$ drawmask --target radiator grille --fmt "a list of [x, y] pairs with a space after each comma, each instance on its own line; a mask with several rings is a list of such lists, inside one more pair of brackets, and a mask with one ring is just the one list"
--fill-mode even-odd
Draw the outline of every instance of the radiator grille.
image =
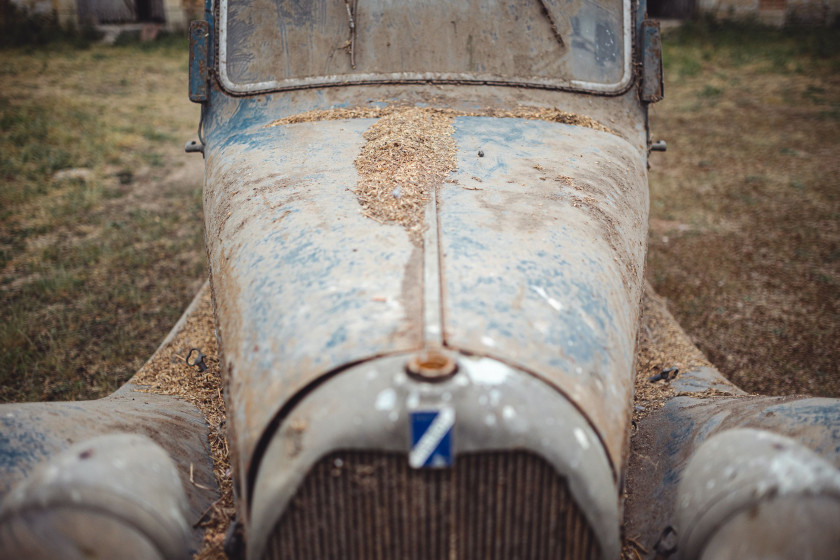
[[566, 483], [547, 462], [533, 454], [522, 452], [500, 452], [459, 455], [453, 468], [440, 470], [413, 470], [404, 455], [369, 452], [336, 452], [322, 459], [310, 472], [277, 524], [266, 546], [265, 560], [350, 559], [450, 559], [534, 560], [539, 559], [594, 559], [600, 557], [599, 548], [589, 525], [570, 495]]

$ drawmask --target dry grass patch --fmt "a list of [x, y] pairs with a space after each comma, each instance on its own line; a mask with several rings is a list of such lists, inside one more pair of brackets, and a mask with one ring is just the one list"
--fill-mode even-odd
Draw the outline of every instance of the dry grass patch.
[[840, 109], [840, 49], [840, 41], [828, 30], [780, 31], [733, 27], [712, 28], [694, 25], [665, 41], [667, 99], [651, 109], [654, 137], [668, 139], [669, 152], [652, 156], [651, 182], [652, 212], [648, 277], [656, 290], [671, 301], [671, 311], [714, 364], [746, 391], [777, 395], [799, 393], [840, 397], [840, 267]]
[[157, 44], [79, 49], [67, 44], [37, 49], [2, 49], [0, 71], [4, 84], [0, 97], [0, 170], [4, 186], [0, 191], [0, 359], [0, 401], [88, 399], [105, 396], [125, 382], [149, 356], [201, 284], [204, 268], [201, 232], [201, 160], [183, 153], [183, 142], [195, 132], [199, 110], [186, 99], [186, 41], [174, 38]]

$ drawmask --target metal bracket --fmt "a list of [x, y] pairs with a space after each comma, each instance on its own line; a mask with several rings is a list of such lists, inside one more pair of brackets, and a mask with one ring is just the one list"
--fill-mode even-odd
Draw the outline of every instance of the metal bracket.
[[662, 50], [659, 21], [655, 20], [645, 20], [642, 24], [642, 59], [643, 65], [640, 97], [643, 102], [652, 103], [662, 100], [664, 96], [664, 79], [662, 61]]
[[[206, 355], [202, 353], [199, 348], [192, 348], [189, 353], [185, 359], [185, 363], [189, 366], [193, 366], [198, 368], [201, 373], [207, 370], [207, 367], [204, 361]], [[190, 362], [190, 357], [194, 354], [192, 353], [196, 353], [196, 356], [192, 362]]]
[[194, 102], [201, 103], [206, 102], [209, 96], [208, 85], [208, 57], [210, 37], [210, 28], [208, 22], [200, 20], [190, 22], [189, 81], [189, 99]]
[[185, 152], [190, 153], [204, 153], [204, 144], [198, 140], [193, 139], [186, 142], [185, 148]]

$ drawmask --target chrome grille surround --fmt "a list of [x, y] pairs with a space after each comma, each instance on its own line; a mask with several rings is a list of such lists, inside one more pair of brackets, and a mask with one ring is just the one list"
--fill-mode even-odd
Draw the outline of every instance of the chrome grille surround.
[[[332, 547], [343, 557], [402, 557], [404, 552], [419, 547], [399, 523], [417, 522], [410, 534], [421, 533], [433, 544], [434, 555], [445, 550], [445, 557], [469, 558], [475, 546], [480, 554], [497, 554], [481, 535], [491, 535], [511, 550], [527, 535], [518, 520], [508, 521], [506, 515], [522, 515], [524, 520], [538, 517], [557, 530], [556, 539], [527, 537], [537, 549], [536, 557], [589, 557], [616, 558], [620, 555], [618, 478], [600, 439], [587, 420], [561, 393], [536, 377], [489, 358], [459, 355], [459, 372], [445, 381], [426, 383], [410, 378], [403, 369], [407, 356], [395, 355], [368, 361], [331, 376], [299, 398], [271, 432], [254, 478], [246, 481], [248, 500], [244, 520], [248, 558], [272, 558], [273, 551], [296, 557], [331, 557], [325, 550], [282, 549], [287, 543], [322, 543], [322, 537], [305, 534], [323, 525], [336, 540]], [[442, 406], [449, 407], [456, 413], [451, 442], [455, 461], [451, 470], [411, 469], [407, 461], [411, 442], [409, 417], [415, 412]], [[330, 489], [325, 469], [336, 469], [335, 460], [360, 465], [361, 470], [391, 473], [383, 477], [363, 477], [377, 492], [355, 504], [335, 505], [358, 491]], [[517, 497], [547, 483], [529, 485], [536, 471], [558, 489], [548, 503]], [[363, 535], [338, 537], [342, 524], [329, 518], [340, 511], [350, 522], [368, 515]], [[456, 511], [478, 502], [494, 516], [470, 519], [470, 510]], [[295, 504], [316, 504], [302, 517], [294, 517]], [[417, 501], [409, 518], [397, 497]], [[515, 491], [499, 486], [500, 480], [516, 480]], [[541, 468], [517, 466], [520, 455]], [[404, 536], [395, 550], [397, 529]], [[481, 499], [459, 497], [478, 493]], [[538, 514], [525, 512], [530, 504]], [[473, 480], [478, 486], [463, 486]], [[539, 529], [529, 521], [529, 530]]]

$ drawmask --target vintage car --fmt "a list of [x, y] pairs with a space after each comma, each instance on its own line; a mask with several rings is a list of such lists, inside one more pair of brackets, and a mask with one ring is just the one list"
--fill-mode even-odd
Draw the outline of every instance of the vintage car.
[[[644, 283], [648, 213], [647, 157], [652, 148], [646, 108], [663, 96], [658, 23], [646, 20], [645, 1], [615, 0], [412, 0], [208, 0], [204, 20], [191, 25], [190, 98], [203, 105], [198, 139], [186, 148], [205, 157], [205, 232], [216, 331], [221, 357], [237, 518], [228, 549], [231, 555], [255, 559], [304, 558], [620, 558], [632, 425], [635, 353]], [[137, 558], [179, 558], [190, 553], [189, 512], [200, 512], [210, 498], [190, 485], [181, 496], [177, 471], [210, 475], [200, 444], [201, 423], [171, 401], [139, 397], [132, 386], [95, 406], [7, 405], [10, 439], [5, 480], [10, 491], [0, 510], [0, 547], [73, 557], [67, 550], [114, 551], [127, 542]], [[644, 554], [672, 553], [670, 525], [678, 501], [676, 481], [691, 453], [685, 452], [629, 508], [643, 534]], [[684, 524], [705, 523], [682, 549], [687, 557], [699, 557], [721, 519], [705, 516], [710, 498], [697, 495], [698, 512], [681, 511]], [[68, 420], [83, 416], [101, 432], [143, 432], [156, 442], [107, 435], [70, 449], [90, 427], [57, 430], [49, 414]], [[700, 443], [688, 426], [679, 438], [662, 440], [672, 455]], [[153, 429], [173, 406], [182, 435], [163, 437]], [[819, 462], [819, 495], [834, 496], [840, 482]], [[832, 497], [808, 515], [836, 516], [840, 502]], [[104, 539], [117, 510], [127, 537]], [[753, 492], [720, 515], [729, 516], [759, 500]], [[797, 464], [826, 460], [801, 453], [790, 460]], [[85, 507], [89, 518], [81, 529], [73, 513]], [[732, 537], [719, 538], [715, 551], [725, 550]], [[131, 471], [135, 484], [112, 473]], [[822, 403], [835, 420], [837, 406]], [[62, 545], [47, 545], [60, 532]]]
[[212, 69], [212, 80], [193, 73], [193, 99], [204, 103], [201, 146], [205, 159], [205, 230], [219, 341], [222, 349], [240, 514], [249, 558], [323, 557], [460, 558], [618, 557], [622, 474], [627, 459], [635, 342], [646, 249], [648, 201], [646, 104], [662, 95], [657, 33], [627, 1], [560, 2], [545, 0], [443, 2], [221, 0], [206, 23], [193, 27], [207, 42], [192, 64]]

